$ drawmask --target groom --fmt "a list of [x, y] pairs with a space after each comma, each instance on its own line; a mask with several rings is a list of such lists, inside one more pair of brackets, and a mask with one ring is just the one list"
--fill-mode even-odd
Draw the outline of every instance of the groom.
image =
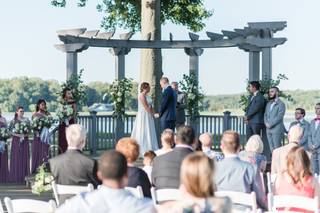
[[175, 92], [169, 84], [169, 80], [167, 77], [163, 77], [160, 79], [160, 83], [162, 90], [162, 102], [161, 104], [159, 113], [155, 114], [156, 118], [160, 117], [161, 128], [161, 132], [162, 131], [166, 129], [171, 129], [174, 131], [175, 126], [176, 114], [176, 94]]

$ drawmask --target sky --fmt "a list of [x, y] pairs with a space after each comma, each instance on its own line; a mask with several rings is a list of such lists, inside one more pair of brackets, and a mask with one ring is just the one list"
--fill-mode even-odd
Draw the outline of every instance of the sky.
[[[98, 1], [90, 0], [86, 8], [78, 8], [74, 0], [65, 8], [56, 8], [50, 5], [50, 0], [32, 0], [24, 1], [13, 0], [9, 1], [2, 1], [0, 7], [0, 24], [1, 28], [0, 39], [0, 78], [10, 78], [20, 76], [39, 77], [43, 79], [55, 79], [61, 82], [66, 78], [66, 55], [54, 48], [54, 44], [60, 43], [56, 33], [58, 29], [85, 27], [89, 30], [100, 29], [101, 14], [96, 11], [95, 7]], [[282, 32], [278, 32], [274, 37], [285, 37], [289, 40], [285, 44], [273, 49], [273, 76], [276, 77], [280, 73], [289, 76], [289, 81], [281, 82], [280, 89], [300, 89], [304, 90], [319, 89], [320, 67], [319, 45], [318, 37], [320, 30], [318, 22], [320, 15], [318, 11], [320, 0], [258, 0], [204, 0], [206, 7], [214, 10], [213, 16], [205, 22], [207, 27], [199, 33], [201, 39], [207, 39], [205, 31], [219, 32], [223, 30], [231, 30], [245, 27], [248, 22], [271, 21], [287, 21], [287, 27]], [[200, 59], [200, 85], [206, 94], [210, 95], [239, 93], [245, 91], [245, 82], [248, 77], [248, 54], [237, 48], [206, 49]], [[114, 59], [107, 49], [90, 48], [78, 55], [78, 69], [84, 69], [83, 79], [86, 83], [97, 81], [113, 82], [114, 76]], [[179, 81], [184, 73], [188, 73], [188, 57], [183, 50], [163, 50], [163, 73], [173, 81]], [[126, 76], [138, 81], [140, 66], [140, 50], [132, 50], [126, 58]], [[169, 39], [169, 33], [173, 33], [174, 39], [188, 39], [189, 30], [185, 27], [166, 23], [162, 28], [162, 39]], [[116, 37], [127, 30], [121, 29], [116, 32]], [[132, 39], [139, 39], [140, 35], [136, 33]]]

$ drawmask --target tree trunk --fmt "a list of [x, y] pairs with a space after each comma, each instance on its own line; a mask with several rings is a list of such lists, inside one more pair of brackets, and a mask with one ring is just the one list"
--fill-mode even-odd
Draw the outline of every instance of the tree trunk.
[[[162, 62], [161, 49], [141, 49], [141, 63], [140, 78], [140, 82], [148, 82], [151, 87], [151, 95], [154, 100], [155, 111], [158, 111], [161, 101], [161, 90], [159, 82], [162, 75]], [[161, 7], [160, 4], [160, 0], [142, 0], [141, 7], [141, 32], [142, 40], [146, 40], [150, 38], [150, 40], [161, 40], [161, 32], [160, 11]], [[156, 122], [157, 133], [159, 134], [159, 122]]]

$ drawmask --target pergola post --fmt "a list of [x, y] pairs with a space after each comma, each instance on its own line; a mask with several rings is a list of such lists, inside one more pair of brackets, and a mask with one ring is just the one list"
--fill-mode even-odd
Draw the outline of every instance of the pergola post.
[[75, 43], [71, 44], [63, 44], [55, 45], [56, 48], [61, 51], [66, 53], [66, 79], [69, 80], [73, 74], [77, 75], [77, 54], [82, 51], [88, 49], [89, 46], [87, 44], [81, 43]]
[[[127, 55], [130, 51], [132, 49], [123, 47], [121, 48], [111, 48], [109, 52], [115, 56], [115, 79], [121, 81], [119, 80], [123, 80], [125, 77], [125, 55]], [[118, 118], [118, 116], [114, 121], [114, 127], [115, 139], [117, 142], [120, 138], [124, 137], [124, 121], [122, 118]]]
[[252, 81], [259, 81], [260, 79], [260, 52], [256, 51], [249, 51], [249, 82]]
[[[197, 83], [198, 86], [199, 82], [199, 56], [201, 56], [204, 51], [202, 48], [184, 48], [185, 52], [189, 57], [189, 72], [190, 76], [191, 74], [195, 75]], [[190, 120], [191, 122], [191, 126], [193, 126], [197, 136], [199, 133], [199, 118], [194, 119], [196, 120]]]
[[265, 80], [271, 80], [272, 78], [272, 48], [270, 47], [266, 47], [268, 48], [262, 48], [262, 79]]

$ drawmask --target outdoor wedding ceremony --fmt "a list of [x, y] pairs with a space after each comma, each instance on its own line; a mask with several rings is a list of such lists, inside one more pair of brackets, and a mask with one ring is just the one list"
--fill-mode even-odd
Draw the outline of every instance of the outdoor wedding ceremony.
[[0, 76], [0, 213], [32, 212], [37, 213], [163, 213], [234, 213], [293, 212], [320, 213], [320, 96], [317, 51], [319, 45], [315, 38], [320, 31], [316, 26], [320, 2], [316, 0], [303, 1], [293, 0], [234, 1], [230, 0], [156, 0], [126, 1], [51, 0], [43, 1], [28, 0], [24, 1], [3, 1], [0, 7], [0, 18], [2, 22]]

